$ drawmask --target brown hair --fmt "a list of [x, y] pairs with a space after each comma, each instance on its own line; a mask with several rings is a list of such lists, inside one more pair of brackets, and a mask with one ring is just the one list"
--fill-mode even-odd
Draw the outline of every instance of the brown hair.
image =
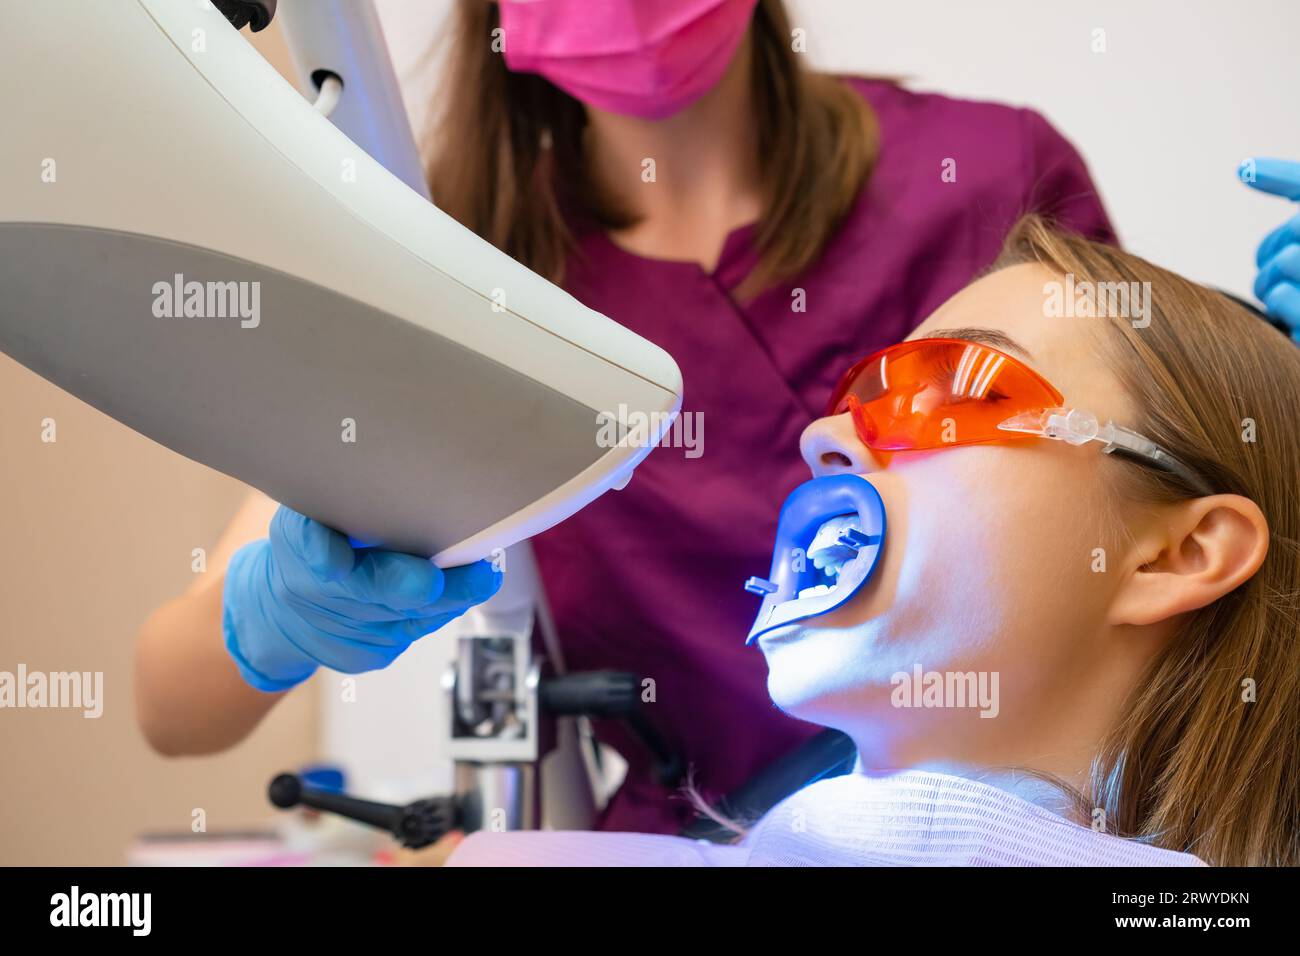
[[[1215, 865], [1300, 865], [1300, 454], [1300, 349], [1238, 302], [1115, 248], [1056, 231], [1034, 216], [1014, 227], [994, 268], [1035, 261], [1079, 282], [1149, 283], [1150, 323], [1142, 329], [1123, 319], [1109, 323], [1103, 348], [1139, 412], [1133, 426], [1205, 476], [1217, 492], [1248, 496], [1262, 509], [1270, 529], [1269, 553], [1259, 571], [1240, 587], [1190, 617], [1178, 635], [1154, 657], [1096, 758], [1082, 811], [1105, 810], [1107, 830], [1196, 855]], [[1116, 473], [1120, 493], [1138, 500], [1175, 501], [1195, 494], [1176, 478], [1148, 469], [1126, 467]], [[1257, 700], [1244, 700], [1248, 679], [1257, 688]]]
[[[436, 204], [458, 221], [548, 279], [563, 282], [565, 261], [575, 246], [567, 211], [609, 230], [633, 225], [635, 217], [595, 189], [583, 149], [585, 112], [581, 103], [538, 75], [510, 72], [490, 41], [499, 20], [497, 4], [478, 0], [459, 0], [447, 39], [452, 43], [442, 89], [449, 92], [445, 108], [424, 135], [427, 179]], [[792, 46], [790, 23], [781, 0], [759, 0], [749, 34], [753, 47], [752, 86], [764, 206], [756, 237], [760, 262], [738, 291], [744, 296], [800, 273], [814, 261], [850, 209], [874, 163], [878, 150], [876, 118], [865, 101], [842, 80], [806, 70]]]

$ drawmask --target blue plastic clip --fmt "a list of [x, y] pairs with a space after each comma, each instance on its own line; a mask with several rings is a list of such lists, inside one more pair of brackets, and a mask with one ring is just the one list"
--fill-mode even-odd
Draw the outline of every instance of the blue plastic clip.
[[869, 535], [857, 528], [850, 527], [844, 530], [838, 537], [838, 542], [856, 550], [872, 544], [879, 543], [880, 535]]

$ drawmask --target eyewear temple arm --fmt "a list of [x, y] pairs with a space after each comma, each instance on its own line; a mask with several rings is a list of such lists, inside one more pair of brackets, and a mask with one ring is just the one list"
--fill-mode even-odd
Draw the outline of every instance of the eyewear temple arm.
[[1102, 426], [1093, 414], [1081, 409], [1059, 407], [1042, 409], [1019, 414], [999, 424], [1000, 430], [1064, 441], [1075, 446], [1094, 441], [1102, 443], [1102, 453], [1115, 454], [1142, 464], [1146, 464], [1179, 477], [1200, 494], [1207, 496], [1216, 493], [1206, 480], [1158, 444], [1136, 432], [1108, 421]]

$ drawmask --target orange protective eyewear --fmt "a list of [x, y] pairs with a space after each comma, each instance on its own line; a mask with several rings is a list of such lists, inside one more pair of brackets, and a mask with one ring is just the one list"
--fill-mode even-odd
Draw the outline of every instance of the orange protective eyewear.
[[1200, 495], [1214, 494], [1208, 482], [1158, 444], [1111, 421], [1101, 426], [1094, 415], [1080, 409], [1063, 407], [1063, 395], [1045, 379], [1017, 359], [988, 345], [964, 339], [929, 338], [904, 342], [882, 350], [856, 363], [844, 374], [829, 400], [825, 415], [850, 414], [860, 440], [871, 449], [884, 452], [936, 449], [950, 446], [1002, 442], [1033, 437], [1062, 440], [1077, 445], [1096, 440], [1106, 453], [1114, 453], [1180, 477]]

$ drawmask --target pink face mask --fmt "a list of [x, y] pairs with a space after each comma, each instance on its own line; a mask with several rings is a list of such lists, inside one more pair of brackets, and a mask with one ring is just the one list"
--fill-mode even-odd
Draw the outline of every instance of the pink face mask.
[[680, 111], [708, 92], [722, 77], [745, 32], [757, 0], [499, 0], [506, 64], [513, 71], [539, 74], [580, 101], [601, 110], [648, 119], [663, 119]]

